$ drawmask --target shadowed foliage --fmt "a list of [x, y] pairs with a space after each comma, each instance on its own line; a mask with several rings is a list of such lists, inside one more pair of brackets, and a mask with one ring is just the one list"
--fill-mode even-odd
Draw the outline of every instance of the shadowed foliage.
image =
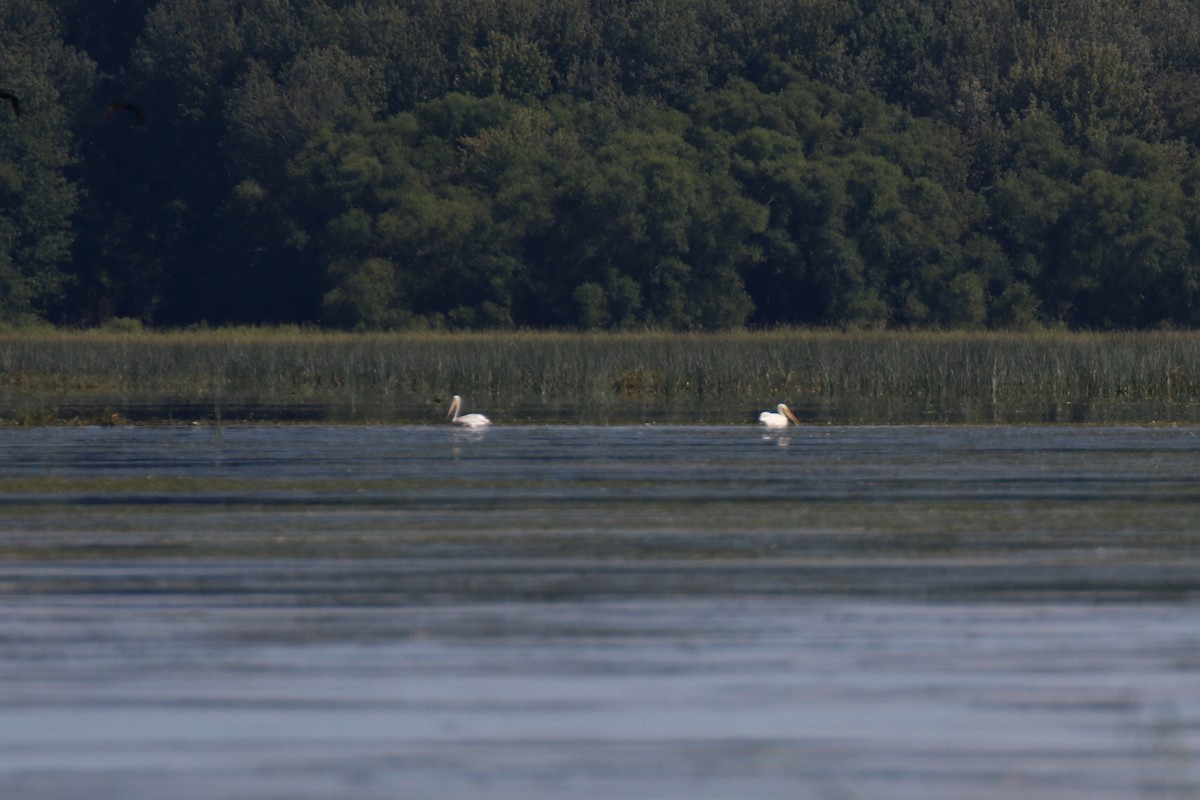
[[355, 330], [532, 328], [710, 330], [797, 325], [861, 329], [1190, 328], [1200, 325], [1200, 89], [1200, 7], [1178, 0], [1023, 3], [1016, 0], [718, 0], [655, 2], [603, 0], [139, 0], [123, 3], [21, 0], [0, 6], [0, 97], [13, 112], [0, 122], [0, 324], [50, 323], [90, 326], [125, 317], [153, 326], [302, 323]]

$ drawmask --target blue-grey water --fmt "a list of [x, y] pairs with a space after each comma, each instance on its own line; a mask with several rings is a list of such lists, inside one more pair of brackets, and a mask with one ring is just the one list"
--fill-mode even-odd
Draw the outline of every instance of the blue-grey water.
[[1157, 427], [806, 427], [771, 435], [752, 427], [497, 427], [481, 432], [383, 425], [0, 429], [0, 798], [71, 800], [343, 798], [920, 798], [1200, 798], [1200, 429]]

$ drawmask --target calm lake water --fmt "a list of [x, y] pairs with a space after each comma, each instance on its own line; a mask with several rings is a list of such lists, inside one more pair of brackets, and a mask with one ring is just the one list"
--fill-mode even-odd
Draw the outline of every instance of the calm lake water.
[[165, 427], [0, 429], [0, 798], [67, 800], [334, 798], [886, 798], [1200, 798], [1200, 429], [1155, 427], [806, 427], [781, 435], [740, 427], [497, 427], [480, 433], [424, 426]]

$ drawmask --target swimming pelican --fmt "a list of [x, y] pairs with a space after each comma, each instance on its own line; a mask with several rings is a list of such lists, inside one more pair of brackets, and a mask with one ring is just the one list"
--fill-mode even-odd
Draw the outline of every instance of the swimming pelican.
[[491, 424], [490, 420], [482, 414], [476, 413], [467, 414], [460, 417], [459, 412], [462, 406], [462, 398], [458, 395], [454, 395], [447, 416], [453, 424], [474, 428], [487, 426]]
[[764, 411], [760, 413], [759, 418], [760, 425], [770, 428], [785, 428], [788, 424], [789, 420], [798, 425], [802, 423], [785, 404], [781, 403], [777, 407], [777, 412]]

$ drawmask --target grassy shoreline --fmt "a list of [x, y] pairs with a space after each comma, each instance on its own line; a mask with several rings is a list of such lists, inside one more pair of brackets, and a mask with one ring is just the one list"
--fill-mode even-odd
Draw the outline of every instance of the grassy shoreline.
[[470, 410], [485, 410], [498, 422], [699, 422], [719, 425], [752, 422], [757, 411], [787, 401], [806, 421], [820, 423], [1200, 422], [1200, 332], [1093, 333], [931, 333], [790, 331], [712, 334], [433, 333], [355, 334], [292, 330], [234, 329], [161, 333], [37, 331], [0, 334], [0, 425], [227, 420], [439, 423], [450, 394], [463, 394]]

